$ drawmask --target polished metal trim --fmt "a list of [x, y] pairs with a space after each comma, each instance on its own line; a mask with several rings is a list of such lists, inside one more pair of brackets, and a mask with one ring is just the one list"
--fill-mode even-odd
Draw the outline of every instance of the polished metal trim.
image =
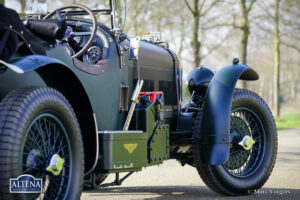
[[134, 91], [131, 99], [132, 103], [129, 111], [124, 125], [123, 128], [124, 131], [127, 131], [128, 129], [133, 115], [136, 105], [139, 101], [138, 99], [140, 91], [141, 91], [144, 81], [140, 79], [138, 79], [135, 90]]
[[92, 173], [92, 172], [95, 168], [97, 164], [99, 157], [99, 142], [98, 133], [98, 129], [96, 117], [95, 113], [93, 113], [93, 117], [95, 125], [96, 135], [96, 155], [94, 163], [91, 169], [84, 174], [84, 176], [86, 176]]
[[141, 130], [131, 130], [127, 131], [119, 130], [106, 130], [102, 131], [98, 131], [98, 134], [113, 134], [126, 133], [130, 133], [128, 134], [133, 133], [143, 133], [143, 131]]

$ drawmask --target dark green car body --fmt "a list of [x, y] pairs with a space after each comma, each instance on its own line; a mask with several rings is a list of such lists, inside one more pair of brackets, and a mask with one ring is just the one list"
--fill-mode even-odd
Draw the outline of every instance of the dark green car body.
[[[107, 69], [105, 69], [99, 74], [92, 74], [75, 66], [76, 61], [67, 54], [63, 46], [58, 44], [53, 48], [45, 48], [47, 56], [33, 55], [24, 56], [18, 53], [11, 59], [10, 63], [18, 67], [21, 71], [16, 70], [8, 66], [2, 65], [3, 70], [0, 74], [0, 100], [11, 91], [21, 88], [35, 86], [55, 88], [63, 94], [71, 104], [76, 113], [81, 129], [85, 146], [86, 157], [85, 161], [86, 165], [86, 171], [95, 167], [95, 163], [98, 163], [96, 170], [105, 171], [109, 169], [103, 169], [104, 163], [99, 163], [95, 160], [98, 156], [96, 151], [101, 151], [103, 154], [105, 150], [101, 150], [105, 137], [98, 133], [102, 131], [122, 130], [123, 125], [127, 115], [128, 108], [130, 104], [128, 96], [132, 95], [137, 77], [135, 70], [135, 61], [129, 59], [129, 51], [125, 51], [121, 57], [118, 51], [119, 46], [130, 48], [128, 39], [119, 44], [113, 34], [108, 31], [106, 27], [102, 28], [98, 26], [98, 33], [107, 45], [105, 52], [104, 59], [109, 63]], [[145, 42], [141, 42], [140, 53], [140, 60], [141, 76], [145, 81], [143, 91], [162, 91], [166, 94], [165, 116], [164, 123], [171, 123], [173, 131], [177, 116], [175, 111], [177, 106], [174, 77], [175, 67], [179, 76], [181, 77], [181, 71], [178, 67], [178, 61], [176, 57], [176, 67], [173, 58], [174, 53], [159, 46]], [[143, 164], [133, 169], [148, 165], [147, 158], [147, 141], [152, 134], [154, 127], [149, 127], [149, 136], [144, 137], [145, 146], [143, 152], [146, 156]], [[114, 151], [124, 152], [128, 154], [127, 150], [121, 145], [114, 145]], [[127, 95], [124, 108], [120, 108], [121, 95]], [[123, 139], [125, 143], [131, 142], [132, 137], [125, 138], [129, 134], [125, 134]], [[122, 94], [122, 88], [129, 88], [125, 90], [126, 94]], [[82, 22], [82, 26], [88, 26], [90, 25]], [[165, 155], [165, 159], [169, 158], [169, 155]], [[115, 172], [125, 170], [112, 170]], [[43, 62], [35, 61], [37, 60], [44, 60]], [[99, 144], [96, 142], [99, 137]], [[152, 118], [151, 122], [156, 121]], [[120, 159], [124, 156], [119, 155]], [[177, 81], [181, 84], [181, 80]], [[103, 158], [99, 161], [103, 162]], [[170, 145], [166, 144], [165, 147]]]

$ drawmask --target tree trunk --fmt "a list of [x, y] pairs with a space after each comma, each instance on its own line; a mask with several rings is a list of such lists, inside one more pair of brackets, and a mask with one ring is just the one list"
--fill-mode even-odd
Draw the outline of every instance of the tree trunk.
[[21, 13], [24, 13], [25, 12], [26, 0], [19, 0], [19, 1], [21, 5]]
[[139, 9], [138, 2], [135, 2], [133, 6], [133, 11], [134, 9], [135, 13], [133, 17], [133, 22], [134, 34], [135, 36], [139, 35], [139, 22], [138, 24]]
[[179, 57], [181, 58], [182, 55], [181, 55], [183, 51], [184, 47], [185, 35], [185, 23], [184, 23], [185, 21], [182, 17], [181, 20], [181, 24], [180, 22], [181, 26], [181, 30], [180, 39], [180, 44], [178, 52]]
[[279, 118], [280, 116], [280, 71], [280, 45], [279, 26], [279, 6], [280, 0], [276, 0], [275, 8], [274, 25], [274, 78], [273, 76], [274, 80], [273, 98], [274, 106], [274, 114], [275, 118]]
[[199, 66], [200, 64], [201, 59], [200, 56], [200, 50], [201, 44], [199, 40], [199, 31], [200, 15], [198, 9], [199, 0], [194, 0], [194, 7], [195, 11], [193, 15], [193, 21], [194, 19], [193, 26], [193, 31], [192, 44], [193, 52], [194, 62], [194, 66], [195, 68]]
[[[241, 0], [241, 15], [242, 13], [241, 22], [241, 29], [242, 33], [241, 42], [241, 47], [240, 51], [241, 63], [243, 64], [247, 64], [247, 52], [249, 33], [250, 33], [249, 29], [248, 12], [246, 5], [246, 1], [245, 0]], [[245, 88], [247, 88], [247, 82], [245, 81], [242, 82], [242, 87]]]

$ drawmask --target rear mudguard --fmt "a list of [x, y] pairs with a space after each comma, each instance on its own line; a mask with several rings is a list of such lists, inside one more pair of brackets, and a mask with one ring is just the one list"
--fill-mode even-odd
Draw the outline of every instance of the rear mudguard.
[[38, 68], [48, 65], [53, 64], [57, 64], [62, 65], [67, 67], [67, 65], [60, 61], [52, 57], [45, 56], [41, 55], [30, 55], [28, 56], [22, 57], [19, 59], [13, 60], [12, 62], [8, 63], [2, 60], [0, 60], [0, 64], [4, 65], [17, 73], [22, 74], [26, 72], [32, 71]]
[[257, 80], [259, 77], [257, 73], [252, 69], [245, 65], [233, 65], [225, 67], [218, 71], [211, 81], [207, 90], [205, 98], [205, 102], [203, 110], [203, 119], [201, 141], [201, 158], [204, 163], [211, 165], [217, 165], [224, 164], [228, 160], [230, 143], [229, 139], [230, 123], [230, 116], [232, 99], [233, 93], [236, 83], [239, 78], [243, 80]]

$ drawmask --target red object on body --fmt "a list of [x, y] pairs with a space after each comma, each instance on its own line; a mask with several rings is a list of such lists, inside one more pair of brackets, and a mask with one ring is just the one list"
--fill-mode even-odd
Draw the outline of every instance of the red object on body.
[[[143, 96], [149, 95], [150, 97], [150, 101], [157, 101], [155, 100], [161, 98], [161, 97], [163, 93], [164, 92], [158, 91], [160, 92], [140, 92], [140, 94], [138, 95]], [[138, 100], [140, 100], [140, 97], [138, 97]]]

